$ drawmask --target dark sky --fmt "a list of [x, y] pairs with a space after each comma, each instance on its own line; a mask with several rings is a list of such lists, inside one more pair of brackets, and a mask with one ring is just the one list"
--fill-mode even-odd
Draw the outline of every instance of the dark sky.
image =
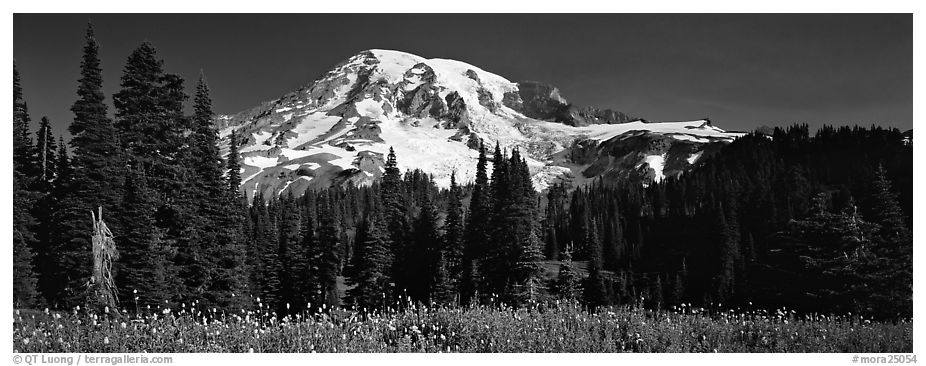
[[73, 117], [68, 107], [74, 102], [86, 21], [92, 17], [100, 41], [107, 101], [117, 89], [125, 58], [145, 39], [154, 43], [168, 70], [186, 77], [189, 91], [200, 69], [206, 72], [217, 113], [233, 113], [277, 97], [315, 79], [337, 63], [362, 50], [376, 48], [400, 50], [428, 58], [448, 58], [463, 61], [513, 80], [538, 80], [558, 86], [565, 97], [575, 104], [611, 108], [655, 122], [707, 118], [727, 130], [748, 130], [763, 124], [773, 126], [805, 121], [815, 127], [824, 124], [880, 124], [906, 129], [912, 128], [913, 27], [911, 14], [757, 15], [585, 14], [513, 15], [356, 14], [344, 15], [320, 14], [236, 14], [192, 15], [169, 14], [101, 15], [14, 14], [14, 56], [23, 79], [24, 91], [34, 122], [43, 114], [52, 118], [56, 134], [62, 132]]

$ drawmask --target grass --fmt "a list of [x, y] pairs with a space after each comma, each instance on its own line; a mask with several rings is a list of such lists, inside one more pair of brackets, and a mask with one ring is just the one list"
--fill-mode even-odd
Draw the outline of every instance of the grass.
[[891, 353], [912, 352], [912, 322], [880, 323], [857, 318], [810, 315], [800, 317], [785, 311], [708, 312], [703, 309], [680, 308], [658, 312], [632, 307], [609, 308], [590, 313], [575, 304], [565, 303], [517, 309], [506, 307], [477, 306], [466, 308], [442, 308], [412, 307], [399, 311], [392, 310], [368, 315], [341, 309], [329, 309], [311, 315], [304, 313], [288, 315], [280, 319], [260, 310], [230, 314], [186, 307], [180, 311], [164, 309], [159, 313], [129, 316], [97, 315], [75, 310], [69, 313], [17, 310], [14, 319], [13, 347], [15, 352], [294, 352], [302, 353], [319, 352], [816, 352]]

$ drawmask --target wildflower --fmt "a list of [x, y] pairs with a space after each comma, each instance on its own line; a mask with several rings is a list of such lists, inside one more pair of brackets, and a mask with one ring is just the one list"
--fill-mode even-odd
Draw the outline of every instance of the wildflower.
[[138, 293], [137, 289], [133, 289], [133, 294], [137, 294]]
[[27, 345], [29, 344], [30, 340], [29, 338], [24, 338], [23, 341], [24, 344]]
[[109, 308], [110, 307], [106, 306], [104, 308], [104, 313], [108, 314], [109, 312]]
[[249, 348], [248, 353], [254, 353], [254, 349], [253, 348]]
[[108, 337], [104, 337], [104, 344], [109, 344], [110, 342]]
[[126, 329], [127, 326], [125, 322], [123, 322], [120, 324], [122, 329]]
[[168, 308], [166, 308], [161, 312], [165, 315], [169, 314], [172, 311]]

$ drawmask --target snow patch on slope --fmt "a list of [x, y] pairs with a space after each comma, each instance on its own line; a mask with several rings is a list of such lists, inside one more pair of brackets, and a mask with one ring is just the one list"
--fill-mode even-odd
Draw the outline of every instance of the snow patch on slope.
[[699, 151], [699, 152], [691, 154], [687, 159], [687, 160], [689, 164], [693, 164], [702, 156], [703, 152], [704, 151]]
[[648, 167], [654, 171], [654, 181], [658, 183], [662, 181], [665, 177], [664, 172], [663, 174], [664, 169], [666, 154], [661, 154], [659, 155], [649, 155], [644, 158], [644, 162]]

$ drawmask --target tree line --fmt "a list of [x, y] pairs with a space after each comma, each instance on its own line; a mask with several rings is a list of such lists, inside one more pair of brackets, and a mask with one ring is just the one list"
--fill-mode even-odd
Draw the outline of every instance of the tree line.
[[439, 189], [429, 175], [417, 170], [402, 173], [392, 150], [386, 158], [382, 179], [367, 187], [336, 186], [295, 197], [290, 191], [270, 198], [257, 193], [249, 203], [240, 193], [239, 139], [232, 133], [228, 155], [221, 157], [206, 77], [197, 80], [191, 115], [185, 115], [184, 79], [166, 72], [152, 44], [142, 43], [125, 61], [118, 91], [112, 98], [116, 118], [108, 118], [97, 42], [88, 26], [69, 142], [54, 138], [47, 117], [42, 119], [33, 141], [29, 115], [14, 63], [14, 305], [18, 307], [94, 305], [85, 288], [92, 266], [90, 247], [90, 211], [101, 206], [120, 251], [114, 268], [121, 306], [130, 310], [191, 303], [233, 311], [260, 306], [281, 313], [345, 305], [367, 310], [411, 302], [456, 306], [475, 302], [520, 305], [560, 299], [578, 300], [590, 306], [634, 303], [658, 308], [687, 302], [704, 306], [786, 306], [808, 311], [865, 313], [885, 317], [912, 315], [912, 147], [898, 130], [878, 128], [826, 127], [811, 135], [807, 124], [754, 133], [736, 140], [686, 174], [646, 186], [631, 181], [597, 182], [576, 189], [556, 184], [541, 195], [533, 189], [527, 164], [517, 149], [480, 146], [475, 182], [460, 185], [452, 175], [450, 189]]

